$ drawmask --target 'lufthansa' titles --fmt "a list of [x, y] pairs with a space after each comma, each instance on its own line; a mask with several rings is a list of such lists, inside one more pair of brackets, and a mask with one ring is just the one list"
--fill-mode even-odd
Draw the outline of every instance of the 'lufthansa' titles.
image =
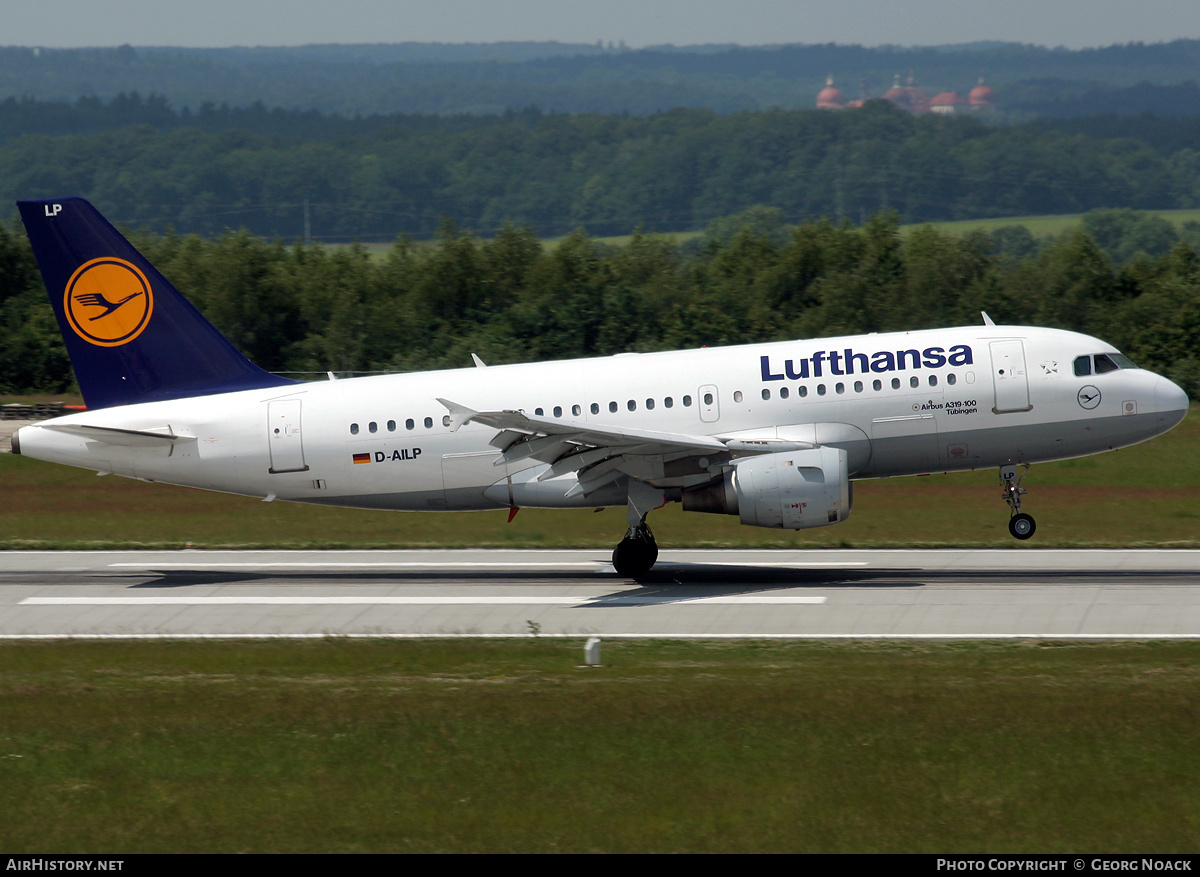
[[762, 381], [795, 380], [826, 377], [826, 371], [831, 376], [892, 372], [926, 368], [933, 369], [947, 365], [964, 366], [973, 364], [972, 349], [966, 345], [955, 345], [948, 350], [938, 347], [892, 351], [879, 351], [868, 355], [849, 348], [839, 351], [816, 351], [809, 357], [797, 360], [785, 359], [779, 372], [773, 371], [770, 357], [766, 355], [760, 357]]

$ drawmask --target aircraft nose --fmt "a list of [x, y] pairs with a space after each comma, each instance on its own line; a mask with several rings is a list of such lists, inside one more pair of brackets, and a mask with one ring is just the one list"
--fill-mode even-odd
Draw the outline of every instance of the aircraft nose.
[[1170, 423], [1167, 429], [1172, 428], [1182, 421], [1188, 410], [1189, 400], [1184, 390], [1173, 382], [1160, 376], [1155, 385], [1155, 399], [1157, 413]]

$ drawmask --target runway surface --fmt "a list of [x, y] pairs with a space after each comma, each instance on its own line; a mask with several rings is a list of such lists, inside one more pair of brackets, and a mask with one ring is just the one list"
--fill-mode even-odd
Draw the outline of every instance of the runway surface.
[[0, 638], [116, 637], [517, 636], [720, 638], [1200, 638], [1200, 551], [1017, 551], [664, 551], [652, 573], [640, 583], [615, 575], [605, 551], [313, 551], [0, 552]]

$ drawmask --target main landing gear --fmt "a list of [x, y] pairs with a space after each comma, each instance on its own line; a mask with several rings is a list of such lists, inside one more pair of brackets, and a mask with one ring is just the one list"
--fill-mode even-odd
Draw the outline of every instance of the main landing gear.
[[656, 561], [658, 556], [658, 548], [653, 535], [643, 518], [639, 525], [630, 527], [626, 535], [613, 550], [612, 563], [617, 574], [626, 577], [637, 578], [647, 573]]
[[1026, 540], [1033, 536], [1036, 529], [1036, 524], [1033, 517], [1020, 511], [1021, 505], [1021, 497], [1027, 493], [1026, 489], [1020, 487], [1020, 482], [1030, 469], [1027, 463], [1018, 476], [1017, 466], [1010, 465], [1002, 466], [1000, 470], [1000, 475], [1004, 491], [1002, 496], [1009, 506], [1011, 511], [1009, 526], [1010, 533], [1015, 539]]
[[630, 478], [628, 489], [627, 520], [629, 527], [625, 536], [612, 552], [612, 563], [617, 574], [626, 577], [637, 578], [646, 574], [656, 562], [658, 555], [658, 546], [646, 522], [649, 512], [664, 505], [666, 500], [663, 491]]

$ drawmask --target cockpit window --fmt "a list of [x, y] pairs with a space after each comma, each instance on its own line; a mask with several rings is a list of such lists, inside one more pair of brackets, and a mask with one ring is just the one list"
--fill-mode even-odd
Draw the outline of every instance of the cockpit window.
[[1093, 374], [1093, 363], [1094, 365], [1094, 373], [1098, 375], [1121, 369], [1134, 369], [1138, 367], [1127, 357], [1118, 353], [1098, 354], [1092, 356], [1079, 356], [1074, 361], [1074, 372], [1076, 376], [1083, 377]]

